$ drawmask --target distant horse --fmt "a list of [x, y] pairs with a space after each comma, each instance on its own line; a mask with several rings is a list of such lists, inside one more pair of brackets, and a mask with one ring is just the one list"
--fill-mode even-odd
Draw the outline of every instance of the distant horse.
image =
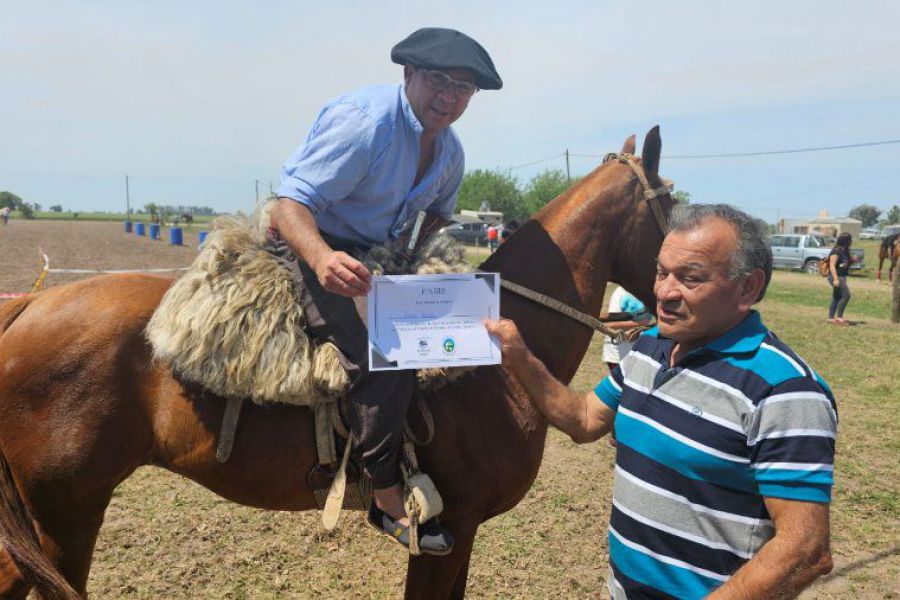
[[[226, 405], [223, 399], [176, 379], [166, 365], [154, 365], [143, 330], [172, 280], [144, 275], [109, 275], [49, 289], [0, 307], [0, 536], [0, 598], [24, 598], [32, 587], [48, 598], [72, 598], [85, 594], [95, 542], [114, 489], [141, 465], [154, 465], [182, 475], [235, 502], [273, 510], [309, 510], [317, 507], [305, 476], [317, 463], [313, 413], [305, 407], [245, 405], [230, 461], [220, 465], [216, 460], [217, 435]], [[593, 316], [600, 313], [607, 281], [615, 281], [652, 307], [655, 264], [673, 202], [657, 173], [661, 146], [657, 127], [646, 136], [640, 165], [633, 159], [634, 137], [627, 139], [623, 153], [604, 163], [542, 209], [481, 266]], [[409, 557], [406, 585], [407, 598], [459, 598], [464, 595], [471, 551], [479, 524], [514, 507], [531, 487], [541, 463], [548, 423], [502, 366], [483, 367], [425, 397], [437, 423], [433, 441], [418, 451], [419, 462], [441, 490], [445, 507], [441, 520], [457, 540], [450, 555]], [[504, 290], [501, 313], [516, 322], [529, 346], [556, 377], [567, 384], [574, 376], [591, 342], [592, 329], [575, 320]]]
[[883, 262], [887, 259], [890, 261], [889, 268], [889, 281], [892, 282], [900, 254], [900, 232], [889, 235], [883, 239], [882, 243], [879, 249], [879, 260], [876, 275], [876, 280], [880, 282]]

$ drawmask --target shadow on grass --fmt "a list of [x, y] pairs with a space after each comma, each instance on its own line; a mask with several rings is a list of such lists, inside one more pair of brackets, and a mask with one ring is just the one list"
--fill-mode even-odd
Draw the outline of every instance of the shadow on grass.
[[823, 584], [848, 574], [849, 573], [891, 557], [900, 555], [900, 544], [878, 553], [847, 564], [833, 571], [828, 575], [820, 579], [817, 583]]

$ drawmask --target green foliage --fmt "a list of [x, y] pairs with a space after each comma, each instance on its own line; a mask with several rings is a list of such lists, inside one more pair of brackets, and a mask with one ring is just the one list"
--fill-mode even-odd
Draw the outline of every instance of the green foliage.
[[12, 210], [19, 210], [21, 206], [26, 203], [18, 196], [8, 191], [0, 191], [0, 207], [8, 207]]
[[157, 215], [159, 211], [159, 206], [154, 203], [148, 203], [143, 207], [143, 212], [147, 213], [151, 215]]
[[523, 204], [523, 199], [516, 180], [510, 175], [497, 170], [487, 170], [479, 169], [465, 174], [459, 190], [457, 205], [458, 210], [478, 210], [485, 201], [490, 205], [491, 210], [503, 212], [505, 220], [514, 219], [522, 220], [528, 216]]
[[896, 224], [900, 223], [900, 206], [896, 205], [893, 205], [887, 214], [887, 224]]
[[869, 227], [877, 223], [881, 210], [874, 206], [869, 204], [862, 204], [855, 207], [849, 211], [849, 217], [857, 219], [862, 222], [862, 227]]
[[57, 204], [58, 205], [54, 205], [50, 206], [49, 210], [52, 212], [60, 213], [64, 211], [62, 206]]
[[548, 169], [531, 179], [523, 195], [523, 203], [525, 211], [530, 215], [534, 214], [550, 201], [555, 198], [571, 186], [562, 170], [556, 169]]
[[690, 193], [686, 191], [681, 190], [677, 190], [671, 194], [672, 198], [679, 204], [690, 204]]

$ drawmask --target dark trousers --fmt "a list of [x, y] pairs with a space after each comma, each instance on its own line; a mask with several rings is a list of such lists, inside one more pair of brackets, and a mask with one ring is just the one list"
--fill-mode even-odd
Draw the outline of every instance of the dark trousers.
[[[838, 276], [839, 286], [832, 288], [832, 299], [829, 308], [829, 318], [833, 319], [834, 317], [842, 318], [843, 314], [851, 295], [845, 276]], [[828, 274], [828, 281], [833, 287], [833, 280], [832, 275]]]
[[[296, 258], [284, 242], [276, 239], [269, 243], [270, 252], [287, 264], [295, 274], [300, 292], [300, 302], [304, 310], [309, 329], [316, 339], [334, 343], [342, 354], [342, 363], [350, 375], [351, 385], [348, 396], [350, 424], [355, 438], [355, 453], [364, 471], [373, 480], [374, 489], [388, 488], [401, 481], [398, 460], [403, 438], [403, 427], [415, 385], [415, 370], [369, 372], [368, 367], [368, 332], [353, 299], [328, 292], [321, 285], [312, 269], [304, 262]], [[327, 240], [334, 249], [350, 250], [334, 240]]]

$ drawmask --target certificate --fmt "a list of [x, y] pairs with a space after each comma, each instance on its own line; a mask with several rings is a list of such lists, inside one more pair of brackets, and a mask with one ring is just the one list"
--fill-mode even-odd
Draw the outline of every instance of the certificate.
[[499, 364], [501, 360], [500, 345], [491, 338], [483, 324], [484, 319], [499, 319], [499, 275], [495, 273], [466, 273], [462, 274], [374, 276], [367, 300], [367, 320], [369, 335], [369, 367], [371, 371]]

